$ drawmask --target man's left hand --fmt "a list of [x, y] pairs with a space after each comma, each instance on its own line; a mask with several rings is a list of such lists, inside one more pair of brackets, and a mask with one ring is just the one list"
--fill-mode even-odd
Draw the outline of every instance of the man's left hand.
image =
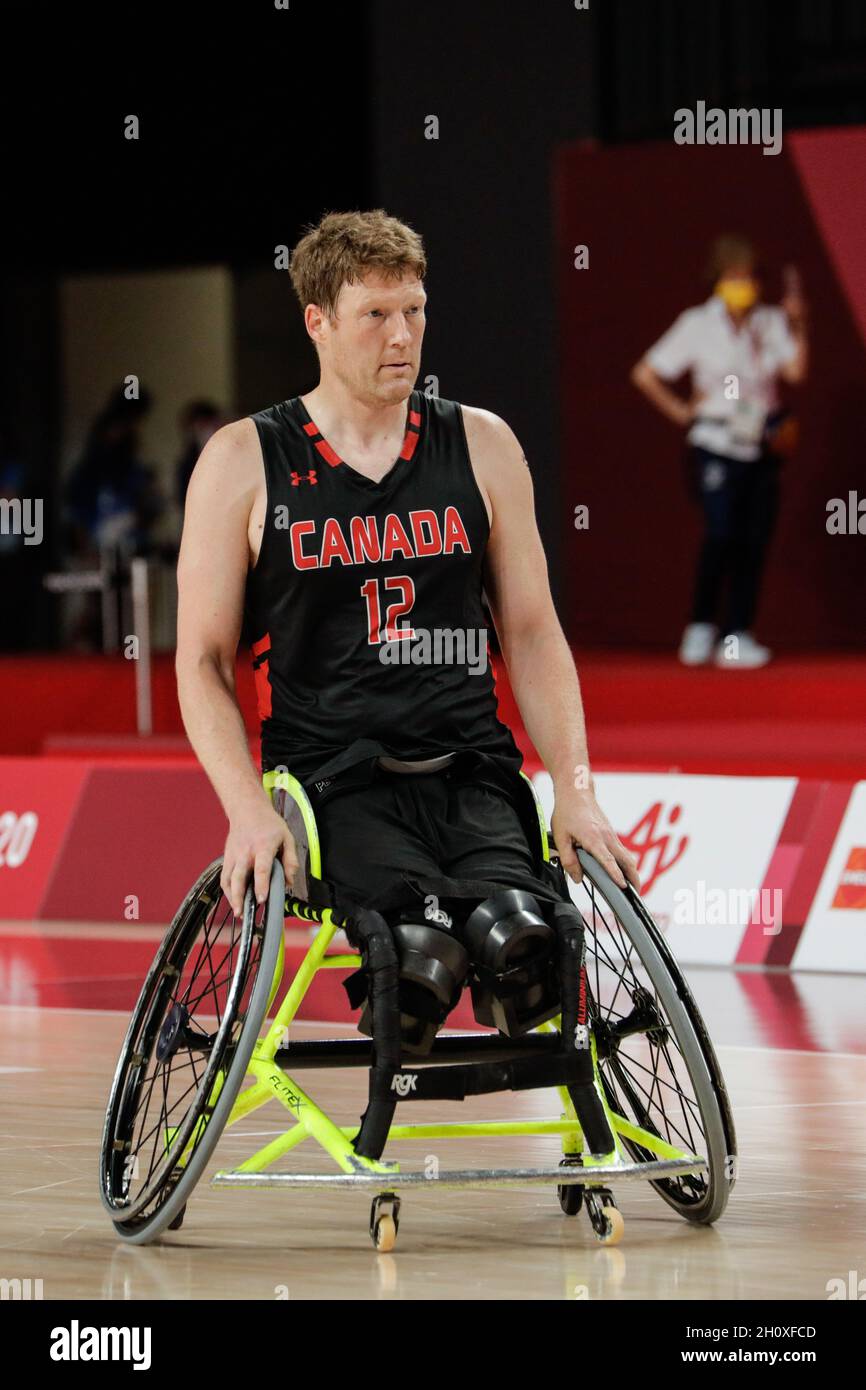
[[566, 789], [556, 793], [551, 829], [563, 869], [578, 884], [582, 881], [583, 873], [575, 846], [581, 846], [598, 861], [618, 886], [625, 888], [627, 879], [639, 893], [640, 881], [637, 871], [637, 860], [624, 846], [610, 824], [591, 790]]

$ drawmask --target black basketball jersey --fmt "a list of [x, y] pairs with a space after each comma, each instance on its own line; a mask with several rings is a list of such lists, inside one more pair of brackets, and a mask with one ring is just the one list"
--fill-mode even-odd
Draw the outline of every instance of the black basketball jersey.
[[318, 429], [298, 396], [253, 415], [262, 448], [267, 488], [267, 507], [259, 558], [248, 576], [246, 600], [262, 734], [262, 769], [285, 766], [303, 782], [329, 776], [381, 752], [400, 758], [422, 758], [468, 748], [478, 749], [515, 771], [523, 761], [510, 732], [499, 719], [482, 602], [482, 567], [489, 531], [486, 509], [471, 467], [460, 404], [413, 391], [409, 400], [405, 438], [398, 459], [378, 483], [340, 459]]

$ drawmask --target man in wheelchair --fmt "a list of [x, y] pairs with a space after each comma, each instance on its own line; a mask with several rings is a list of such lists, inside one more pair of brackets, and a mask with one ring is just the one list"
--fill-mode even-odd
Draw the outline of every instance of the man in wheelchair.
[[[737, 1144], [721, 1071], [688, 986], [639, 896], [636, 866], [595, 800], [576, 669], [552, 603], [526, 459], [507, 423], [491, 413], [416, 390], [425, 320], [424, 246], [413, 228], [376, 210], [327, 214], [296, 246], [289, 270], [320, 365], [319, 386], [216, 431], [196, 464], [188, 489], [179, 568], [177, 677], [184, 727], [229, 819], [224, 854], [200, 874], [174, 916], [142, 988], [112, 1081], [100, 1154], [100, 1196], [121, 1239], [140, 1245], [177, 1228], [223, 1129], [275, 1100], [291, 1114], [291, 1128], [212, 1181], [219, 1186], [331, 1187], [372, 1193], [369, 1234], [379, 1252], [394, 1247], [402, 1188], [428, 1186], [430, 1174], [384, 1158], [386, 1145], [423, 1138], [559, 1136], [562, 1160], [539, 1168], [437, 1170], [439, 1187], [553, 1183], [566, 1216], [585, 1208], [599, 1241], [615, 1243], [624, 1228], [608, 1179], [647, 1178], [666, 1203], [691, 1222], [711, 1223], [726, 1207]], [[393, 1124], [396, 1106], [552, 1087], [562, 1099], [559, 1119]], [[345, 985], [366, 1037], [326, 1039], [288, 1036], [299, 1007], [319, 969], [353, 970]], [[487, 625], [489, 614], [527, 732], [552, 778], [555, 802], [549, 835], [512, 733], [499, 718]], [[358, 1124], [338, 1124], [306, 1090], [296, 1074], [326, 1066], [367, 1066], [367, 1104]], [[246, 616], [261, 720], [261, 770], [253, 762], [236, 691], [234, 661]], [[285, 911], [320, 924], [263, 1034], [283, 976]], [[332, 1159], [337, 1172], [264, 1172], [309, 1139]], [[435, 1036], [461, 993], [467, 988], [484, 1034]], [[587, 873], [585, 918], [569, 895]], [[353, 952], [328, 950], [342, 926]]]
[[[321, 369], [317, 387], [221, 428], [208, 441], [189, 482], [179, 569], [177, 679], [185, 728], [229, 819], [221, 884], [237, 915], [251, 874], [259, 902], [266, 897], [272, 861], [280, 856], [289, 886], [300, 870], [297, 838], [267, 791], [251, 757], [235, 690], [234, 659], [246, 615], [261, 719], [262, 773], [283, 768], [302, 785], [312, 805], [328, 890], [366, 964], [346, 985], [368, 1033], [375, 951], [391, 952], [376, 987], [398, 992], [401, 1046], [423, 1054], [468, 980], [477, 1019], [514, 1037], [559, 1012], [558, 931], [569, 896], [563, 873], [582, 879], [576, 848], [585, 847], [619, 885], [640, 887], [635, 864], [594, 797], [578, 676], [551, 598], [527, 461], [509, 425], [490, 412], [415, 390], [425, 326], [425, 248], [414, 229], [380, 211], [327, 214], [295, 247], [289, 271]], [[561, 866], [552, 866], [517, 744], [499, 717], [487, 638], [487, 605], [524, 724], [555, 785], [552, 831]]]

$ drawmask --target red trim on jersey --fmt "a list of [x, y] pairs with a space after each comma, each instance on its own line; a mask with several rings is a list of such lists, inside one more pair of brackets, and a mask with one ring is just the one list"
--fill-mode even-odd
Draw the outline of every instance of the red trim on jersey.
[[333, 449], [323, 437], [312, 440], [317, 450], [328, 463], [334, 468], [343, 462]]
[[399, 458], [408, 460], [412, 458], [420, 436], [419, 428], [421, 419], [420, 414], [415, 411], [409, 411], [409, 421], [402, 449]]
[[[334, 468], [344, 462], [324, 437], [312, 418], [303, 423], [303, 429], [323, 458]], [[421, 416], [420, 412], [410, 409], [402, 448], [398, 458], [410, 460], [414, 453], [420, 436]], [[299, 404], [309, 417], [309, 413], [299, 399]]]
[[260, 719], [270, 718], [272, 714], [272, 694], [267, 657], [270, 653], [271, 643], [270, 633], [266, 633], [263, 638], [251, 644], [251, 650], [253, 657], [253, 669], [258, 711]]
[[259, 717], [263, 720], [272, 717], [272, 690], [270, 682], [269, 665], [266, 659], [262, 665], [254, 670], [254, 677]]
[[303, 424], [304, 431], [309, 437], [322, 457], [333, 467], [338, 466], [342, 461], [324, 438], [315, 423], [311, 420]]

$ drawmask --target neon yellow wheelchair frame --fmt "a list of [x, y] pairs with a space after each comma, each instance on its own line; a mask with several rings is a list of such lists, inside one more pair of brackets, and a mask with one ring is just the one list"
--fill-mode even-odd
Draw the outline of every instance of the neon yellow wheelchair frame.
[[[352, 1147], [360, 1125], [337, 1126], [276, 1059], [279, 1051], [287, 1046], [289, 1029], [318, 970], [356, 968], [362, 963], [359, 952], [328, 951], [341, 923], [333, 920], [331, 908], [319, 909], [288, 894], [285, 915], [321, 924], [266, 1033], [257, 1042], [248, 1069], [255, 1081], [238, 1096], [227, 1123], [232, 1126], [272, 1099], [277, 1099], [292, 1116], [292, 1126], [230, 1171], [219, 1171], [212, 1180], [214, 1186], [278, 1185], [339, 1186], [341, 1174], [346, 1185], [384, 1189], [430, 1178], [428, 1174], [402, 1173], [398, 1162], [361, 1156]], [[461, 1170], [436, 1175], [441, 1186], [465, 1186], [482, 1182], [504, 1185], [524, 1185], [535, 1180], [604, 1188], [608, 1178], [651, 1178], [698, 1172], [707, 1167], [701, 1156], [680, 1150], [610, 1109], [600, 1077], [594, 1037], [591, 1041], [594, 1087], [605, 1113], [615, 1147], [607, 1154], [588, 1153], [579, 1121], [566, 1086], [556, 1086], [564, 1109], [559, 1119], [392, 1124], [387, 1140], [547, 1136], [560, 1136], [563, 1154], [578, 1167], [549, 1170]], [[286, 771], [265, 773], [262, 781], [272, 798], [279, 789], [285, 791], [299, 808], [307, 834], [311, 876], [321, 879], [321, 857], [313, 809], [301, 784]], [[339, 1172], [329, 1177], [283, 1173], [266, 1175], [264, 1171], [307, 1139], [314, 1139], [334, 1161]], [[548, 834], [537, 792], [521, 772], [530, 787], [538, 816], [544, 860], [551, 860]], [[282, 980], [286, 946], [282, 940], [267, 1011], [271, 1008]], [[655, 1159], [637, 1163], [632, 1160], [622, 1140], [638, 1145]], [[535, 1031], [559, 1033], [559, 1016]], [[585, 1169], [592, 1168], [598, 1182], [587, 1182]]]

